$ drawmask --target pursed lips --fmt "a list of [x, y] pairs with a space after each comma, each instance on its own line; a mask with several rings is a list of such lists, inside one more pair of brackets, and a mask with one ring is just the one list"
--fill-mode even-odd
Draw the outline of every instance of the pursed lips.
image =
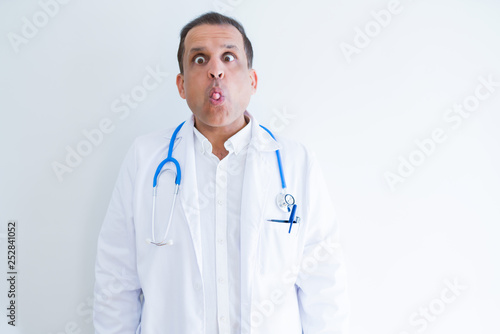
[[211, 103], [215, 105], [219, 105], [223, 103], [225, 100], [224, 94], [223, 90], [219, 87], [212, 87], [209, 92], [209, 99]]

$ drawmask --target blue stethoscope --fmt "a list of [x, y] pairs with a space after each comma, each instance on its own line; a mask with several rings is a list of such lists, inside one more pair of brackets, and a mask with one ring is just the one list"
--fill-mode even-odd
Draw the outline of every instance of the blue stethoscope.
[[[170, 240], [166, 240], [171, 225], [175, 204], [179, 190], [181, 179], [181, 169], [178, 161], [172, 157], [173, 147], [178, 133], [185, 122], [182, 122], [175, 130], [170, 140], [167, 158], [162, 161], [157, 168], [153, 180], [153, 193], [152, 216], [152, 239], [146, 239], [147, 242], [157, 246], [172, 245], [174, 241]], [[155, 210], [158, 184], [157, 182], [160, 174], [165, 164], [171, 163], [175, 164], [176, 172], [174, 194], [172, 206], [170, 212], [166, 230], [161, 241], [155, 241]], [[277, 220], [273, 219], [268, 221], [283, 223], [289, 223], [289, 234], [291, 230], [293, 223], [299, 223], [300, 218], [295, 216], [297, 206], [294, 197], [286, 191], [286, 184], [281, 161], [280, 151], [277, 148], [276, 153], [282, 187], [282, 191], [277, 195], [276, 202], [279, 208], [286, 212], [290, 212], [290, 216], [288, 220]], [[261, 125], [260, 126], [276, 141], [276, 139], [270, 130]]]

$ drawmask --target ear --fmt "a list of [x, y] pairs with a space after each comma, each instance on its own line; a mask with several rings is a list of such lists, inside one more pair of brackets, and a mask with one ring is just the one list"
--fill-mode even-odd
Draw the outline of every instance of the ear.
[[255, 93], [257, 89], [257, 85], [258, 79], [256, 71], [254, 69], [250, 69], [252, 70], [249, 70], [250, 81], [252, 88], [252, 94], [256, 94]]
[[179, 73], [176, 78], [176, 83], [179, 93], [180, 97], [184, 99], [186, 99], [185, 91], [184, 86], [184, 78], [183, 74]]

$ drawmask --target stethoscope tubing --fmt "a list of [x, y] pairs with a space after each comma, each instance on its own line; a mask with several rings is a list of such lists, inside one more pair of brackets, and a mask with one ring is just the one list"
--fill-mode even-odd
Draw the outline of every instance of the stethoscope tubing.
[[158, 246], [162, 246], [168, 244], [172, 244], [172, 241], [166, 242], [165, 243], [170, 228], [174, 210], [175, 205], [178, 194], [179, 189], [179, 185], [176, 184], [174, 192], [174, 195], [170, 212], [169, 217], [169, 218], [166, 230], [162, 239], [160, 242], [156, 242], [155, 237], [155, 207], [157, 191], [156, 190], [156, 186], [153, 191], [153, 195], [152, 216], [152, 237], [153, 239], [149, 242]]
[[184, 121], [176, 128], [171, 138], [169, 145], [167, 156], [167, 158], [162, 161], [158, 166], [155, 173], [153, 180], [153, 188], [157, 187], [157, 182], [158, 176], [160, 173], [164, 165], [169, 162], [173, 163], [176, 167], [176, 175], [175, 184], [179, 186], [181, 181], [181, 169], [178, 161], [174, 158], [172, 156], [173, 149], [174, 143], [178, 133], [183, 125], [184, 125], [185, 121]]
[[[284, 174], [282, 166], [280, 151], [278, 148], [275, 152], [277, 157], [278, 166], [280, 175], [283, 193], [286, 193], [286, 188], [287, 188], [284, 176]], [[264, 129], [275, 141], [277, 141], [275, 137], [270, 130], [265, 127], [261, 125], [259, 126]]]
[[[155, 172], [153, 180], [153, 194], [152, 217], [152, 240], [148, 238], [147, 242], [159, 246], [174, 244], [172, 240], [166, 241], [167, 236], [171, 225], [175, 205], [181, 182], [181, 170], [179, 162], [174, 158], [172, 156], [174, 144], [178, 133], [186, 121], [184, 121], [175, 129], [170, 140], [167, 156], [158, 166]], [[173, 199], [166, 230], [161, 241], [157, 242], [155, 239], [155, 216], [158, 179], [161, 172], [166, 163], [174, 163], [176, 170], [175, 187]], [[278, 148], [275, 152], [277, 160], [282, 187], [282, 192], [279, 196], [285, 196], [284, 198], [287, 205], [286, 208], [291, 213], [288, 222], [290, 225], [288, 233], [290, 233], [295, 219], [296, 205], [292, 195], [286, 193], [286, 184], [281, 159], [280, 151]], [[261, 125], [260, 126], [276, 141], [276, 139], [272, 132], [265, 127]], [[286, 196], [289, 196], [293, 199], [293, 204], [287, 203]], [[299, 220], [297, 216], [297, 224]]]

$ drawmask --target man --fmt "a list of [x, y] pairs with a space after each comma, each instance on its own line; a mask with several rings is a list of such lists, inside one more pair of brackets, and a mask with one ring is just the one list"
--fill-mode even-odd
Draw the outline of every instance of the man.
[[[290, 334], [347, 333], [345, 282], [338, 239], [338, 232], [325, 184], [316, 161], [300, 144], [281, 138], [273, 138], [246, 109], [257, 87], [257, 74], [252, 68], [252, 46], [240, 24], [228, 17], [215, 13], [207, 13], [187, 24], [181, 32], [178, 57], [180, 72], [176, 79], [180, 96], [185, 100], [194, 115], [176, 130], [172, 129], [140, 137], [135, 141], [123, 163], [99, 237], [96, 270], [94, 321], [96, 333], [232, 333], [283, 333]], [[175, 163], [168, 162], [157, 171], [157, 166], [169, 155], [178, 161], [181, 176], [177, 202], [174, 194], [176, 171]], [[294, 196], [295, 205], [289, 196], [283, 210], [277, 204], [277, 196], [285, 192]], [[276, 149], [279, 149], [284, 181], [280, 175]], [[153, 205], [153, 178], [159, 192]]]

